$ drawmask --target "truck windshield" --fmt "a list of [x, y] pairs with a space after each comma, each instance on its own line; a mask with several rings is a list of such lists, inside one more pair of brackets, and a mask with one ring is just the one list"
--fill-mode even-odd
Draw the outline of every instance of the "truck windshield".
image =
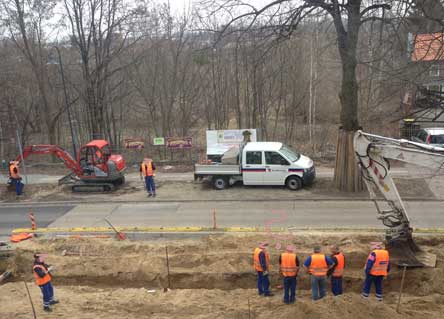
[[294, 151], [287, 147], [288, 146], [283, 145], [280, 150], [280, 152], [292, 162], [299, 160], [300, 156], [300, 154]]

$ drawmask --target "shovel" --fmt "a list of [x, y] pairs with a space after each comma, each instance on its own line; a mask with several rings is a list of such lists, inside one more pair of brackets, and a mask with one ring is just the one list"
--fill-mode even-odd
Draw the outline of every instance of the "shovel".
[[104, 220], [108, 223], [111, 228], [116, 232], [117, 239], [121, 240], [125, 240], [126, 239], [126, 235], [124, 233], [120, 232], [105, 218]]

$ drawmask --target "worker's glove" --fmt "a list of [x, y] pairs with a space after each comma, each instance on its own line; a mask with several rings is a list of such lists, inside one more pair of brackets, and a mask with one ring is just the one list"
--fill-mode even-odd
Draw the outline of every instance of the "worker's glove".
[[268, 276], [269, 275], [268, 271], [264, 271], [263, 274], [263, 276]]
[[49, 266], [47, 269], [48, 273], [50, 273], [55, 270], [55, 267], [53, 266]]

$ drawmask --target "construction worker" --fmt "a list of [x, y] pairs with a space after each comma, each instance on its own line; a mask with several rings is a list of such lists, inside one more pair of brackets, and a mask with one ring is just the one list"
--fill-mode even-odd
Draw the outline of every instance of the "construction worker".
[[9, 164], [9, 176], [11, 184], [15, 186], [16, 194], [18, 196], [22, 195], [23, 184], [21, 181], [22, 179], [19, 173], [18, 161], [10, 161]]
[[284, 304], [291, 304], [295, 302], [296, 292], [297, 279], [297, 275], [299, 268], [299, 260], [295, 252], [295, 247], [289, 244], [286, 248], [286, 252], [282, 253], [279, 259], [280, 269], [282, 276], [283, 274], [284, 300]]
[[327, 276], [331, 276], [331, 286], [332, 292], [334, 296], [340, 295], [343, 293], [342, 286], [342, 281], [345, 263], [345, 259], [344, 254], [340, 251], [338, 246], [332, 246], [331, 251], [332, 255], [330, 256], [333, 262], [333, 267], [328, 270]]
[[326, 276], [329, 268], [333, 266], [333, 262], [329, 256], [322, 254], [319, 246], [314, 246], [314, 254], [308, 257], [304, 263], [304, 268], [308, 271], [311, 276], [312, 294], [313, 300], [317, 300], [325, 297], [326, 293]]
[[372, 244], [372, 251], [369, 255], [365, 267], [365, 272], [366, 276], [362, 293], [362, 297], [367, 298], [369, 297], [370, 291], [373, 282], [375, 284], [376, 296], [377, 301], [383, 301], [382, 284], [383, 280], [389, 272], [391, 267], [389, 257], [389, 252], [382, 248], [382, 243], [376, 242]]
[[156, 195], [155, 185], [154, 180], [155, 173], [156, 168], [151, 158], [144, 158], [140, 168], [140, 176], [142, 180], [142, 176], [144, 177], [145, 185], [146, 185], [146, 189], [148, 193], [148, 197], [155, 197]]
[[51, 277], [50, 273], [53, 268], [44, 263], [44, 255], [37, 252], [34, 256], [33, 274], [37, 285], [39, 286], [42, 292], [43, 296], [43, 307], [44, 311], [51, 312], [52, 310], [50, 306], [59, 303], [59, 301], [54, 299], [54, 294], [53, 287], [51, 283]]
[[270, 257], [268, 252], [266, 249], [269, 243], [262, 242], [259, 243], [259, 247], [255, 249], [253, 257], [254, 263], [254, 268], [257, 273], [257, 286], [259, 295], [267, 296], [273, 296], [269, 289], [270, 285], [269, 279], [270, 261]]

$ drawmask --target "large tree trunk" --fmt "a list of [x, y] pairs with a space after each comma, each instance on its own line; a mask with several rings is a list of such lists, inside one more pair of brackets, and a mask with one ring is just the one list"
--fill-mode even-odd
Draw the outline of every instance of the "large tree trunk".
[[338, 138], [335, 169], [334, 176], [334, 183], [339, 190], [350, 192], [355, 192], [363, 190], [362, 180], [354, 154], [353, 137], [356, 130], [359, 129], [358, 114], [358, 85], [356, 77], [357, 58], [356, 57], [361, 15], [360, 6], [362, 0], [349, 0], [347, 27], [345, 30], [342, 19], [338, 9], [333, 15], [334, 21], [338, 36], [338, 47], [342, 64], [342, 84], [339, 96], [341, 104], [341, 109], [340, 120], [342, 125], [338, 134]]

